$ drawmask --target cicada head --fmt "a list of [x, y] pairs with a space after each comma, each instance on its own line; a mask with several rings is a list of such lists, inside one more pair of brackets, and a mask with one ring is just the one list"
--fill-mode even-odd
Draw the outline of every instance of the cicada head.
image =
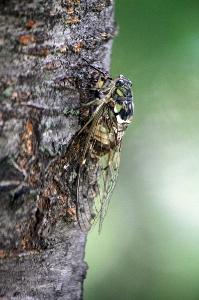
[[114, 80], [116, 80], [115, 85], [112, 95], [113, 100], [115, 104], [114, 107], [114, 112], [116, 115], [117, 120], [118, 124], [123, 126], [123, 131], [127, 128], [131, 121], [134, 113], [133, 94], [131, 89], [132, 85], [132, 82], [128, 79], [123, 76], [124, 75], [120, 75]]

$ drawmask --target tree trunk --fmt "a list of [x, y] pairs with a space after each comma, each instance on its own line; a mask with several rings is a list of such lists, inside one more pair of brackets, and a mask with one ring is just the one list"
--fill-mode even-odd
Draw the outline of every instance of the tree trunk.
[[76, 199], [72, 187], [71, 178], [65, 176], [63, 182], [58, 172], [65, 167], [65, 158], [63, 152], [67, 157], [67, 146], [75, 133], [80, 128], [78, 110], [81, 103], [81, 91], [88, 83], [88, 66], [82, 58], [86, 58], [99, 67], [108, 70], [110, 59], [110, 52], [115, 31], [115, 26], [113, 20], [113, 4], [111, 0], [98, 1], [62, 0], [4, 1], [0, 4], [0, 20], [1, 24], [0, 43], [0, 89], [1, 93], [0, 120], [1, 131], [0, 140], [0, 253], [1, 260], [0, 271], [0, 298], [9, 299], [82, 299], [83, 281], [86, 276], [87, 264], [83, 261], [86, 238], [86, 234], [82, 233], [76, 221], [75, 204]]

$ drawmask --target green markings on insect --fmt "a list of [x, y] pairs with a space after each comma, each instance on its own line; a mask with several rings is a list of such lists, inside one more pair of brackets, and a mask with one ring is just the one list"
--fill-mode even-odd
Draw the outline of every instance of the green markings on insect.
[[115, 113], [119, 113], [123, 107], [121, 104], [117, 104], [117, 102], [114, 107], [114, 111]]
[[118, 75], [116, 78], [112, 79], [104, 73], [92, 66], [91, 67], [98, 71], [99, 76], [95, 86], [91, 88], [91, 92], [95, 91], [96, 98], [87, 102], [84, 106], [89, 108], [92, 112], [90, 118], [75, 137], [71, 144], [69, 153], [71, 153], [69, 161], [74, 166], [74, 170], [77, 174], [76, 181], [76, 212], [79, 225], [82, 231], [88, 233], [99, 220], [99, 233], [101, 232], [103, 220], [106, 215], [111, 197], [113, 191], [117, 180], [120, 161], [121, 150], [124, 133], [131, 121], [134, 113], [133, 95], [131, 89], [132, 85], [131, 81], [122, 75]]

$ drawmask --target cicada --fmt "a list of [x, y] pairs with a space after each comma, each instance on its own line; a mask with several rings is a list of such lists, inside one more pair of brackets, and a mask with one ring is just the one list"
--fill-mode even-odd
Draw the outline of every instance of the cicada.
[[107, 213], [109, 202], [117, 180], [119, 167], [123, 136], [132, 119], [134, 111], [133, 96], [131, 89], [132, 85], [131, 81], [122, 75], [120, 75], [113, 79], [107, 76], [103, 73], [105, 75], [99, 77], [94, 88], [95, 99], [83, 105], [85, 107], [91, 109], [92, 113], [89, 119], [72, 141], [69, 151], [74, 162], [70, 163], [74, 166], [73, 171], [76, 176], [76, 209], [77, 219], [80, 227], [83, 232], [89, 232], [99, 219], [99, 233], [101, 232], [103, 220]]

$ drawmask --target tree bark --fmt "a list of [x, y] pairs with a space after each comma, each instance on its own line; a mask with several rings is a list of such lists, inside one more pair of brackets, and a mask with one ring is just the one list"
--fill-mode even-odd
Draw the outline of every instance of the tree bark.
[[81, 58], [86, 58], [99, 67], [108, 70], [109, 66], [112, 41], [115, 34], [115, 25], [113, 19], [113, 4], [111, 0], [98, 1], [62, 0], [5, 1], [0, 4], [0, 98], [1, 102], [0, 111], [0, 250], [1, 263], [0, 268], [0, 298], [9, 299], [82, 299], [83, 281], [86, 276], [87, 264], [83, 261], [86, 239], [86, 235], [80, 230], [76, 220], [75, 206], [76, 200], [73, 191], [71, 178], [65, 176], [63, 180], [59, 175], [60, 170], [64, 168], [65, 161], [64, 152], [67, 157], [67, 147], [74, 134], [80, 128], [78, 111], [82, 100], [81, 95], [81, 88], [87, 87], [89, 79], [87, 63]]

